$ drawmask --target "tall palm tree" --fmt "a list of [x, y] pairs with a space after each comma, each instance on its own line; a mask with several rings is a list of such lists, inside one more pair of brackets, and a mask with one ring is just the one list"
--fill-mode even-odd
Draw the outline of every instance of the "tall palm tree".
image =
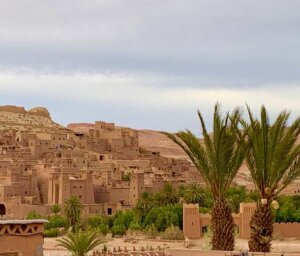
[[200, 120], [203, 137], [203, 143], [189, 130], [182, 131], [175, 134], [168, 134], [168, 136], [182, 148], [186, 152], [201, 174], [207, 186], [211, 189], [214, 201], [212, 212], [211, 228], [213, 233], [211, 244], [214, 250], [234, 250], [234, 222], [231, 213], [231, 209], [225, 199], [225, 195], [233, 180], [244, 158], [245, 149], [243, 143], [236, 139], [234, 126], [240, 117], [240, 112], [237, 108], [231, 115], [227, 114], [223, 117], [220, 110], [220, 106], [217, 102], [214, 109], [213, 124], [213, 131], [211, 135], [207, 132], [205, 123], [201, 113], [198, 110], [198, 115]]
[[297, 118], [288, 128], [288, 121], [290, 113], [284, 111], [279, 114], [275, 121], [271, 124], [265, 107], [261, 106], [260, 120], [256, 119], [247, 105], [247, 107], [250, 122], [242, 121], [243, 130], [238, 132], [240, 136], [244, 136], [244, 144], [248, 147], [246, 157], [247, 165], [251, 173], [252, 179], [259, 194], [260, 199], [257, 208], [250, 221], [251, 237], [249, 241], [249, 247], [250, 251], [259, 252], [269, 252], [271, 247], [271, 243], [273, 231], [273, 218], [271, 206], [279, 207], [274, 200], [281, 191], [295, 179], [300, 175], [300, 145], [296, 144], [297, 138], [300, 132], [300, 118]]
[[102, 239], [100, 239], [96, 233], [91, 232], [77, 231], [79, 232], [72, 233], [68, 233], [67, 237], [61, 238], [62, 239], [57, 239], [58, 244], [57, 245], [65, 248], [70, 252], [72, 253], [72, 256], [87, 256], [87, 254], [97, 246], [103, 242]]
[[70, 198], [65, 200], [64, 205], [64, 211], [65, 215], [68, 220], [70, 227], [72, 227], [74, 229], [79, 222], [81, 214], [81, 212], [83, 208], [83, 206], [79, 198], [75, 196], [71, 196]]

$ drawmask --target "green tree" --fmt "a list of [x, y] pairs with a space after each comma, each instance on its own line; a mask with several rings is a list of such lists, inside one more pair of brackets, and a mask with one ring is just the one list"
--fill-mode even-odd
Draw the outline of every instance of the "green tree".
[[235, 133], [237, 121], [240, 117], [240, 112], [237, 108], [231, 115], [227, 114], [223, 117], [220, 110], [220, 105], [216, 104], [214, 109], [213, 126], [213, 130], [212, 134], [208, 134], [202, 114], [198, 110], [198, 115], [200, 120], [203, 137], [203, 143], [189, 130], [178, 132], [176, 135], [168, 134], [169, 137], [180, 146], [188, 155], [201, 174], [206, 184], [210, 189], [212, 193], [214, 201], [212, 212], [211, 228], [213, 233], [211, 242], [213, 250], [226, 250], [230, 251], [234, 249], [234, 223], [231, 209], [225, 199], [226, 193], [232, 182], [232, 181], [241, 165], [244, 158], [245, 150], [243, 143], [236, 139]]
[[240, 138], [244, 137], [244, 143], [247, 147], [246, 161], [254, 183], [259, 195], [259, 199], [257, 208], [250, 221], [251, 237], [249, 241], [249, 247], [250, 251], [259, 252], [269, 252], [271, 247], [271, 243], [273, 231], [273, 216], [271, 206], [276, 206], [277, 202], [273, 201], [281, 191], [295, 179], [300, 175], [300, 160], [299, 162], [300, 145], [296, 144], [297, 138], [300, 132], [300, 118], [298, 118], [288, 126], [288, 121], [290, 113], [284, 111], [279, 114], [275, 121], [271, 124], [265, 107], [261, 106], [260, 116], [260, 120], [254, 117], [249, 107], [247, 107], [249, 118], [249, 122], [245, 121], [240, 121], [243, 126], [243, 131], [237, 130]]
[[229, 188], [226, 194], [226, 197], [229, 204], [231, 208], [234, 213], [239, 213], [239, 211], [240, 203], [250, 201], [252, 200], [249, 198], [248, 198], [246, 189], [242, 186], [236, 186], [238, 187], [233, 187]]
[[77, 231], [79, 232], [72, 233], [68, 233], [67, 237], [61, 238], [62, 239], [57, 239], [58, 244], [57, 245], [65, 248], [70, 252], [72, 253], [72, 256], [87, 256], [89, 252], [95, 248], [97, 246], [102, 243], [102, 240], [98, 237], [96, 233], [91, 232]]
[[152, 195], [146, 192], [143, 192], [137, 203], [135, 208], [139, 214], [142, 220], [144, 219], [146, 215], [155, 205], [154, 199]]
[[58, 215], [59, 212], [60, 214], [61, 209], [59, 205], [57, 204], [53, 204], [55, 205], [52, 205], [50, 209], [51, 211], [54, 215]]
[[157, 202], [157, 204], [162, 206], [164, 205], [171, 204], [175, 204], [179, 202], [179, 196], [175, 188], [170, 183], [166, 183], [163, 188], [160, 192], [156, 194], [155, 198]]
[[196, 204], [200, 204], [200, 206], [203, 205], [204, 201], [204, 190], [200, 185], [196, 183], [192, 183], [187, 186], [184, 191], [183, 194], [184, 201], [187, 203]]
[[83, 206], [81, 202], [78, 197], [74, 196], [69, 197], [71, 198], [65, 200], [64, 205], [64, 212], [67, 219], [69, 223], [69, 226], [73, 228], [74, 229], [78, 224], [80, 220], [81, 214], [83, 207]]

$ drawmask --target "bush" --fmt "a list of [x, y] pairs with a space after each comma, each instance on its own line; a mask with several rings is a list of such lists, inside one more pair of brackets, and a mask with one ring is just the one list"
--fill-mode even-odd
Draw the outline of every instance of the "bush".
[[98, 228], [100, 233], [103, 235], [107, 235], [109, 231], [109, 227], [108, 224], [101, 224]]
[[182, 207], [178, 205], [169, 205], [162, 207], [152, 208], [147, 214], [143, 223], [144, 227], [146, 226], [146, 227], [152, 224], [154, 224], [158, 231], [163, 231], [168, 227], [172, 225], [181, 227], [182, 223]]
[[56, 215], [52, 216], [48, 218], [49, 222], [45, 224], [45, 229], [48, 230], [54, 228], [64, 228], [68, 226], [68, 224], [67, 220], [63, 217], [59, 215]]
[[146, 236], [151, 239], [155, 239], [157, 237], [158, 233], [158, 231], [155, 225], [154, 224], [150, 224], [152, 225], [147, 226], [146, 231]]
[[88, 225], [93, 228], [97, 228], [104, 225], [108, 225], [109, 221], [107, 216], [99, 215], [94, 215], [96, 216], [92, 216], [88, 218]]
[[112, 235], [115, 236], [122, 236], [124, 235], [126, 231], [126, 227], [124, 225], [120, 224], [121, 225], [114, 225], [111, 230], [112, 231]]
[[133, 220], [138, 218], [136, 213], [134, 211], [130, 210], [123, 212], [122, 211], [118, 211], [113, 217], [113, 225], [124, 225], [127, 231], [130, 225]]
[[142, 230], [142, 227], [140, 223], [134, 221], [130, 223], [129, 229], [133, 231], [137, 231]]
[[173, 226], [168, 227], [165, 231], [162, 236], [163, 239], [170, 240], [184, 240], [184, 236], [183, 232], [179, 229], [180, 228], [175, 226], [171, 225]]
[[27, 214], [26, 219], [45, 219], [45, 216], [39, 214], [34, 210], [32, 211], [31, 211]]
[[48, 230], [47, 231], [46, 229], [44, 233], [45, 237], [57, 237], [59, 234], [59, 232], [57, 228], [53, 228]]

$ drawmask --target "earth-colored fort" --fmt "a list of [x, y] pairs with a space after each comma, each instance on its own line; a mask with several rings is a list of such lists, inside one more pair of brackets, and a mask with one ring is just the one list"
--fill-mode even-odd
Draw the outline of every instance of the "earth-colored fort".
[[51, 205], [56, 204], [61, 204], [72, 195], [76, 195], [85, 206], [84, 213], [89, 214], [101, 213], [110, 215], [118, 210], [127, 209], [135, 205], [141, 194], [145, 191], [153, 193], [159, 191], [166, 182], [171, 182], [174, 186], [191, 181], [197, 181], [201, 182], [201, 178], [196, 170], [186, 158], [179, 158], [162, 156], [160, 152], [141, 147], [139, 143], [139, 131], [130, 128], [118, 127], [113, 123], [98, 121], [93, 124], [71, 124], [66, 128], [53, 122], [46, 108], [35, 108], [28, 111], [21, 107], [9, 106], [2, 106], [0, 110], [0, 209], [7, 218], [23, 218], [32, 210], [44, 215], [49, 214]]
[[[146, 130], [138, 130], [117, 126], [113, 123], [97, 121], [93, 124], [71, 124], [65, 127], [53, 122], [47, 109], [38, 107], [26, 111], [23, 107], [9, 106], [0, 106], [0, 218], [4, 216], [5, 220], [0, 220], [0, 232], [2, 244], [9, 243], [18, 245], [25, 250], [24, 255], [42, 255], [43, 231], [43, 220], [29, 221], [24, 219], [29, 212], [34, 211], [42, 215], [49, 215], [51, 206], [55, 204], [62, 205], [66, 199], [73, 195], [77, 196], [84, 206], [84, 214], [99, 214], [111, 215], [120, 210], [125, 210], [134, 207], [143, 192], [155, 193], [161, 190], [166, 183], [171, 183], [176, 187], [182, 184], [194, 182], [203, 184], [200, 174], [180, 148], [165, 136], [158, 132]], [[186, 237], [193, 239], [201, 238], [203, 232], [210, 222], [210, 216], [206, 214], [200, 214], [198, 205], [183, 205], [183, 230]], [[242, 204], [240, 213], [233, 216], [241, 238], [249, 238], [249, 221], [255, 207], [253, 204]], [[277, 223], [274, 228], [285, 237], [300, 236], [299, 224], [283, 223]], [[234, 184], [244, 185], [249, 190], [254, 190], [247, 167], [243, 165], [235, 179]], [[299, 194], [300, 188], [298, 180], [283, 191], [288, 194]]]
[[[69, 124], [67, 128], [53, 122], [47, 109], [39, 107], [26, 111], [23, 107], [9, 106], [0, 106], [0, 213], [8, 218], [24, 218], [32, 209], [43, 215], [48, 215], [52, 204], [61, 204], [72, 195], [76, 195], [85, 206], [84, 213], [89, 214], [101, 213], [111, 215], [118, 210], [127, 209], [134, 206], [143, 192], [155, 193], [161, 189], [167, 181], [176, 187], [183, 183], [196, 182], [202, 182], [201, 177], [182, 150], [165, 136], [159, 132], [119, 127], [112, 123], [97, 121], [93, 124]], [[235, 179], [236, 184], [245, 185], [249, 190], [254, 189], [249, 174], [244, 164]], [[292, 195], [300, 193], [300, 187], [297, 181], [284, 191]]]

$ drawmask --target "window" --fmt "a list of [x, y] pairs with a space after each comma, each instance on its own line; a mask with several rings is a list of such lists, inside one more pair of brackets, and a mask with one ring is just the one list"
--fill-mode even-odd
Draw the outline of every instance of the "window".
[[112, 208], [108, 208], [107, 210], [107, 214], [110, 215], [112, 215]]

